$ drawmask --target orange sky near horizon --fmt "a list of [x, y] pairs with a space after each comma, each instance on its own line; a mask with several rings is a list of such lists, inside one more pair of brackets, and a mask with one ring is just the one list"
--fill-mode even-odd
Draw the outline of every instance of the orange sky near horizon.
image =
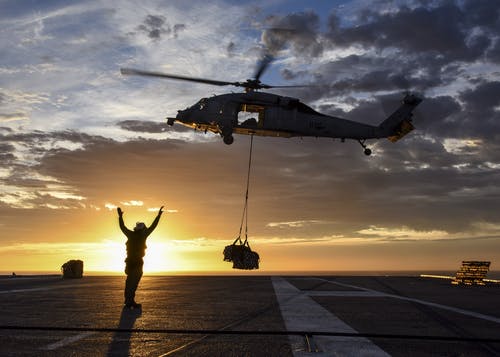
[[[313, 271], [396, 271], [407, 270], [411, 271], [448, 270], [457, 269], [462, 259], [480, 259], [493, 260], [498, 259], [495, 241], [489, 243], [489, 253], [485, 254], [485, 246], [475, 246], [473, 242], [461, 241], [451, 244], [442, 241], [412, 242], [367, 242], [354, 237], [333, 241], [327, 239], [311, 242], [291, 239], [280, 243], [280, 238], [264, 237], [250, 237], [251, 247], [261, 255], [261, 269], [257, 272], [290, 271], [304, 272]], [[64, 262], [71, 259], [80, 259], [84, 261], [86, 272], [122, 273], [124, 268], [125, 248], [125, 238], [119, 229], [115, 210], [104, 209], [90, 213], [87, 222], [61, 232], [56, 227], [46, 230], [54, 239], [37, 242], [21, 242], [0, 248], [0, 273], [47, 272], [57, 273]], [[190, 239], [182, 233], [182, 228], [176, 224], [177, 217], [182, 213], [164, 213], [157, 230], [148, 238], [144, 269], [145, 274], [183, 272], [210, 272], [242, 274], [247, 272], [231, 269], [231, 263], [222, 261], [222, 251], [225, 245], [232, 243], [233, 236], [214, 238], [201, 238]], [[157, 212], [149, 212], [143, 207], [133, 207], [129, 209], [125, 208], [125, 223], [132, 228], [136, 220], [144, 220], [149, 225]], [[74, 225], [73, 219], [68, 219], [62, 226]], [[217, 232], [206, 232], [209, 237]]]

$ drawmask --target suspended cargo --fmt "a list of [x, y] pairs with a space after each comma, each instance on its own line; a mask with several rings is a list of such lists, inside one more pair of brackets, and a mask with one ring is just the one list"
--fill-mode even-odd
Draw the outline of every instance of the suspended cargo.
[[243, 242], [239, 236], [231, 245], [226, 246], [223, 253], [224, 255], [224, 261], [233, 262], [233, 269], [251, 270], [255, 269], [259, 269], [259, 264], [260, 258], [258, 253], [251, 250], [247, 240]]

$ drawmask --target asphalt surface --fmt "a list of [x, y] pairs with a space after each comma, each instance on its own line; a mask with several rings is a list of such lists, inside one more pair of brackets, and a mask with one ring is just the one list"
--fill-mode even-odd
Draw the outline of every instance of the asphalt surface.
[[500, 356], [500, 285], [466, 287], [452, 285], [447, 280], [407, 277], [319, 276], [163, 276], [142, 277], [136, 299], [143, 304], [142, 309], [123, 309], [124, 277], [86, 276], [82, 279], [62, 279], [56, 276], [42, 277], [0, 277], [0, 356], [285, 356]]

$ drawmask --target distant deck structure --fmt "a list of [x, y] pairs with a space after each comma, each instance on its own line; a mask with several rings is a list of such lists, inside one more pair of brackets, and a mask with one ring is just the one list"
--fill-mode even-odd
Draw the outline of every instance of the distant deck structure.
[[490, 265], [491, 261], [463, 261], [462, 265], [454, 278], [451, 283], [455, 285], [463, 284], [466, 285], [486, 285], [485, 280], [487, 274], [489, 270]]

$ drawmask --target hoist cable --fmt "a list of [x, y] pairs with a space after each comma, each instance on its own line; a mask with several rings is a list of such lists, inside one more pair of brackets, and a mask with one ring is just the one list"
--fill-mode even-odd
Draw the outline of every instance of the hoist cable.
[[239, 233], [239, 237], [241, 241], [241, 235], [243, 227], [243, 224], [245, 224], [245, 240], [243, 244], [247, 244], [248, 232], [248, 203], [249, 189], [249, 185], [251, 169], [252, 158], [253, 144], [253, 135], [254, 134], [250, 135], [250, 145], [248, 165], [246, 186], [245, 201], [242, 216]]

